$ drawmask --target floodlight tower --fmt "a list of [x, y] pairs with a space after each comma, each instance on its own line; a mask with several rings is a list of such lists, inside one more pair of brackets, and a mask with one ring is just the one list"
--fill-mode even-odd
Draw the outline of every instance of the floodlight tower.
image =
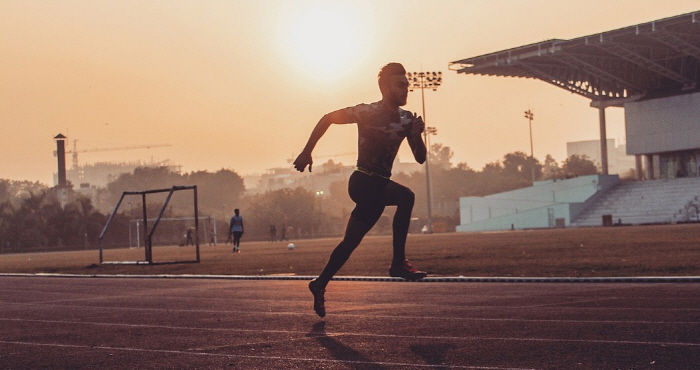
[[532, 122], [534, 118], [534, 114], [529, 108], [528, 110], [524, 112], [524, 116], [528, 119], [529, 123], [530, 140], [531, 152], [531, 158], [530, 156], [531, 164], [532, 181], [534, 185], [535, 179], [535, 171], [534, 167], [535, 163], [534, 158], [533, 141], [532, 134]]
[[[409, 81], [409, 90], [412, 91], [416, 89], [420, 89], [422, 102], [422, 113], [423, 121], [427, 124], [425, 109], [425, 102], [424, 91], [426, 88], [435, 91], [442, 83], [442, 72], [414, 72], [406, 74]], [[430, 151], [428, 135], [435, 135], [437, 131], [436, 127], [426, 127], [423, 133], [427, 150], [426, 167], [427, 206], [428, 216], [427, 233], [433, 233], [432, 220], [431, 192], [429, 164], [430, 162]]]

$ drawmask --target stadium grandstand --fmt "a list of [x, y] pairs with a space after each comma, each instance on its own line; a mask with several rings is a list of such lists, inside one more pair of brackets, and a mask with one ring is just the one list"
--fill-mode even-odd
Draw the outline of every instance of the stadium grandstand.
[[[600, 225], [603, 215], [618, 222], [638, 224], [686, 221], [696, 216], [700, 188], [700, 11], [567, 40], [554, 39], [451, 62], [448, 67], [459, 74], [468, 74], [538, 79], [591, 100], [590, 106], [599, 110], [601, 178], [591, 181], [608, 184], [608, 157], [605, 110], [608, 106], [624, 108], [627, 154], [635, 156], [636, 178], [650, 184], [620, 184], [605, 190], [599, 187], [598, 192], [584, 203], [572, 201], [574, 211], [559, 215], [543, 212], [547, 219], [539, 223], [543, 227]], [[499, 223], [493, 219], [464, 224], [480, 205], [476, 203], [503, 210], [510, 207], [492, 199], [461, 198], [460, 202], [462, 225], [458, 226], [457, 231], [491, 229], [520, 228], [514, 220], [525, 217], [501, 214]], [[651, 202], [638, 202], [641, 196], [655, 200]], [[537, 205], [547, 209], [560, 202]], [[518, 194], [510, 194], [510, 200], [517, 200]], [[550, 188], [544, 190], [553, 199]], [[522, 209], [511, 207], [519, 214]], [[522, 193], [531, 195], [531, 190]]]

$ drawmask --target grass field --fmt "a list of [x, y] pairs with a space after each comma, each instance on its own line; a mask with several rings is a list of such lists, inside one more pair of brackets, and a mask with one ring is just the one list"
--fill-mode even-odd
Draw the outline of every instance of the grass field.
[[[700, 276], [700, 224], [571, 229], [552, 229], [482, 233], [453, 233], [426, 235], [408, 235], [407, 256], [418, 268], [426, 270], [433, 276], [453, 276], [484, 277], [500, 276], [527, 277], [610, 277], [633, 276]], [[9, 273], [131, 274], [204, 274], [227, 275], [266, 275], [279, 274], [318, 275], [339, 238], [307, 240], [293, 240], [296, 250], [287, 251], [287, 243], [249, 242], [243, 241], [240, 254], [232, 254], [230, 245], [200, 246], [201, 263], [146, 265], [99, 265], [99, 255], [97, 249], [85, 251], [0, 255], [0, 272]], [[391, 238], [387, 236], [366, 237], [338, 275], [386, 276], [391, 254]], [[154, 247], [153, 261], [194, 260], [194, 247]], [[105, 251], [105, 260], [126, 260], [143, 259], [143, 249], [115, 249]]]

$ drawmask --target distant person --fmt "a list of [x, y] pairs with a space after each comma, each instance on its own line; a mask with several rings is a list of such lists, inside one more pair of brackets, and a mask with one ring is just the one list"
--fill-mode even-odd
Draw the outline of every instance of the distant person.
[[276, 242], [277, 240], [277, 233], [276, 226], [273, 224], [271, 224], [270, 227], [270, 242]]
[[287, 229], [286, 224], [283, 224], [281, 229], [281, 233], [279, 239], [281, 241], [288, 241], [288, 239], [286, 235]]
[[195, 244], [193, 238], [193, 229], [189, 228], [188, 228], [186, 232], [186, 241], [185, 245], [187, 246], [192, 245], [194, 246]]
[[217, 242], [216, 241], [216, 236], [213, 229], [212, 231], [211, 229], [210, 234], [210, 238], [209, 243], [210, 247], [212, 245], [216, 246]]
[[406, 137], [417, 163], [423, 163], [426, 159], [427, 150], [421, 136], [425, 125], [421, 117], [400, 108], [406, 104], [409, 84], [404, 67], [398, 63], [389, 63], [379, 71], [378, 82], [382, 97], [380, 101], [369, 104], [362, 104], [338, 110], [324, 115], [314, 128], [304, 149], [294, 162], [294, 167], [302, 173], [308, 165], [310, 173], [313, 162], [311, 154], [318, 141], [332, 124], [356, 123], [358, 128], [358, 152], [357, 167], [350, 177], [348, 189], [350, 197], [356, 204], [349, 219], [343, 239], [332, 252], [329, 260], [320, 275], [309, 283], [309, 288], [314, 298], [314, 310], [321, 317], [325, 317], [325, 289], [328, 283], [345, 263], [364, 237], [380, 218], [386, 206], [397, 206], [393, 222], [393, 257], [389, 271], [390, 276], [412, 280], [424, 278], [428, 274], [415, 269], [405, 257], [405, 244], [415, 197], [412, 191], [390, 179], [393, 162], [401, 144]]
[[242, 236], [244, 232], [243, 219], [240, 214], [240, 210], [236, 208], [234, 211], [234, 215], [230, 220], [230, 232], [233, 237], [233, 253], [240, 253], [240, 241]]

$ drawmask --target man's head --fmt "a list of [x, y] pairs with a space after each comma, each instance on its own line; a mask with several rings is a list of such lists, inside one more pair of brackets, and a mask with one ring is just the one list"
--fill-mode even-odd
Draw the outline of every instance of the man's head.
[[400, 63], [389, 63], [380, 70], [378, 77], [378, 84], [384, 100], [388, 103], [398, 106], [402, 106], [406, 104], [409, 84], [406, 75], [406, 71]]
[[235, 215], [239, 215], [240, 213], [239, 209], [235, 208], [237, 209], [234, 209], [234, 211]]

